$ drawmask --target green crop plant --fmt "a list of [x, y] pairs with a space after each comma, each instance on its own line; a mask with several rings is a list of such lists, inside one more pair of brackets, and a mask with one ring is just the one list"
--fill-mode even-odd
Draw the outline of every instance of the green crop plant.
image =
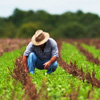
[[[0, 58], [0, 100], [13, 100], [11, 99], [16, 100], [20, 100], [22, 95], [23, 95], [24, 91], [22, 90], [22, 86], [20, 82], [19, 82], [14, 79], [13, 78], [10, 74], [10, 72], [9, 69], [10, 69], [13, 73], [14, 65], [15, 67], [15, 62], [16, 58], [17, 58], [22, 55], [23, 50], [25, 49], [25, 47], [20, 50], [16, 50], [8, 53], [3, 53], [3, 54]], [[8, 66], [9, 68], [8, 70]]]
[[67, 43], [63, 43], [62, 48], [61, 54], [62, 58], [65, 62], [69, 64], [70, 62], [70, 60], [73, 64], [76, 60], [76, 64], [80, 70], [81, 66], [83, 68], [83, 72], [85, 72], [86, 73], [88, 69], [88, 72], [90, 72], [91, 76], [94, 68], [96, 78], [99, 79], [100, 79], [100, 73], [99, 75], [100, 71], [100, 66], [97, 65], [92, 63], [92, 62], [87, 61], [85, 56], [73, 45]]
[[96, 49], [95, 46], [91, 46], [84, 44], [82, 44], [83, 48], [84, 48], [88, 51], [93, 54], [94, 58], [98, 58], [100, 61], [100, 50]]
[[[46, 74], [47, 70], [41, 70], [35, 69], [35, 73], [33, 74], [28, 74], [32, 77], [32, 81], [36, 84], [36, 87], [38, 91], [38, 93], [41, 88], [45, 88], [41, 86], [43, 86], [43, 81], [47, 83], [44, 84], [46, 85], [45, 89], [41, 89], [45, 92], [40, 95], [41, 100], [46, 97], [43, 96], [46, 94], [52, 99], [50, 100], [70, 100], [70, 98], [71, 94], [76, 93], [78, 94], [78, 100], [88, 100], [87, 96], [89, 91], [91, 91], [90, 94], [90, 99], [92, 96], [92, 100], [99, 100], [100, 94], [100, 89], [95, 87], [92, 88], [92, 85], [86, 82], [86, 79], [84, 82], [77, 77], [75, 77], [67, 72], [58, 65], [58, 67], [56, 71], [50, 74]], [[11, 72], [8, 70], [10, 69], [13, 73], [13, 71], [16, 58], [18, 58], [22, 53], [25, 48], [24, 48], [20, 50], [16, 50], [12, 52], [6, 53], [3, 54], [0, 58], [0, 100], [22, 100], [22, 95], [24, 94], [24, 90], [22, 90], [22, 84], [14, 79], [12, 77], [9, 73]], [[79, 68], [81, 68], [82, 67], [84, 72], [86, 73], [86, 65], [87, 67], [89, 72], [92, 73], [93, 69], [93, 64], [86, 60], [86, 57], [82, 55], [83, 54], [79, 52], [76, 47], [70, 44], [63, 43], [61, 54], [62, 58], [66, 63], [70, 63], [71, 60], [74, 64], [75, 60], [78, 67]], [[99, 69], [100, 66], [94, 65], [95, 69], [96, 76], [99, 80], [100, 79], [99, 72], [100, 72]], [[49, 100], [48, 98], [47, 100]], [[9, 66], [9, 69], [8, 68]]]
[[[76, 93], [74, 92], [78, 93], [78, 100], [88, 100], [87, 97], [88, 91], [92, 89], [92, 88], [91, 84], [88, 84], [85, 80], [84, 84], [83, 81], [79, 79], [76, 77], [75, 77], [64, 70], [60, 67], [58, 66], [57, 70], [53, 73], [49, 75], [49, 74], [46, 73], [46, 70], [41, 70], [35, 69], [35, 73], [34, 74], [30, 74], [33, 80], [31, 80], [35, 83], [38, 90], [38, 91], [42, 88], [41, 85], [42, 87], [42, 82], [45, 77], [47, 79], [47, 83], [46, 81], [48, 96], [52, 97], [51, 98], [51, 100], [70, 100], [69, 96], [73, 93]], [[99, 92], [100, 90], [100, 89], [98, 90]], [[94, 93], [95, 95], [95, 90]], [[78, 89], [79, 87], [79, 91]], [[97, 97], [98, 99], [98, 96]]]

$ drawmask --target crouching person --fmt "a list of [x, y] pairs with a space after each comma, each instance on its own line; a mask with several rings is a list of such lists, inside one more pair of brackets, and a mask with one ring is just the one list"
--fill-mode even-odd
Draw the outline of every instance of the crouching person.
[[55, 71], [57, 67], [58, 50], [57, 44], [55, 40], [49, 37], [49, 33], [45, 32], [44, 32], [41, 30], [37, 30], [33, 36], [31, 41], [26, 48], [26, 49], [23, 55], [23, 60], [24, 70], [25, 72], [29, 72], [33, 74], [35, 72], [35, 68], [37, 68], [41, 70], [42, 69], [47, 69], [47, 73], [49, 74]]

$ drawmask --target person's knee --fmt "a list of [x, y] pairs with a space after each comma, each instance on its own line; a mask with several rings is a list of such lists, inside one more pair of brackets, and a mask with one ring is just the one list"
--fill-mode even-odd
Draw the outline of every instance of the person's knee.
[[58, 63], [57, 65], [57, 61], [56, 60], [53, 64], [53, 66], [57, 67]]
[[52, 71], [55, 71], [58, 65], [56, 60], [53, 64], [52, 69]]
[[29, 55], [29, 58], [34, 59], [34, 60], [38, 58], [37, 57], [35, 53], [33, 52], [32, 51]]

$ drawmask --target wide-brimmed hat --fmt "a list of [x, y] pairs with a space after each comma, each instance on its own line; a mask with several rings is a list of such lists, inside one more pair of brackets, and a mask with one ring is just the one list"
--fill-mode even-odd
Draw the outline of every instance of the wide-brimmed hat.
[[45, 32], [44, 32], [41, 30], [37, 30], [33, 36], [32, 39], [32, 43], [37, 46], [41, 45], [47, 42], [49, 38], [49, 33]]

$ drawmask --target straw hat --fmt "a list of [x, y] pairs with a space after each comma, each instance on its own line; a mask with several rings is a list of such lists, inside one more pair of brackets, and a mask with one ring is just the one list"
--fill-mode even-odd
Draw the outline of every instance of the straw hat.
[[32, 39], [32, 43], [37, 46], [41, 45], [48, 41], [49, 37], [49, 33], [45, 32], [44, 32], [41, 30], [37, 30], [33, 36]]

